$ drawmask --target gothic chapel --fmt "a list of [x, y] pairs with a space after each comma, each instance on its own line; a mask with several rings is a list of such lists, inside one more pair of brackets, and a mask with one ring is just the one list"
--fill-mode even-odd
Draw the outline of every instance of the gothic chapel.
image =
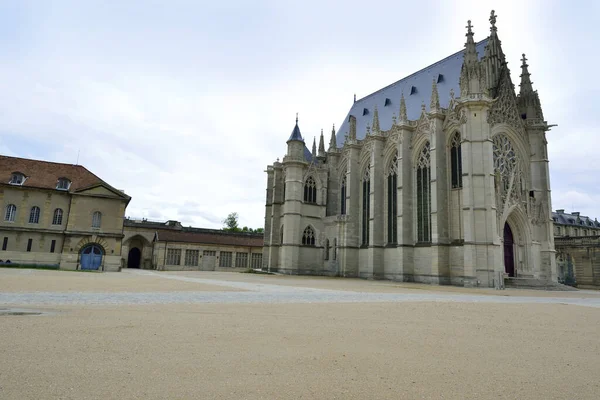
[[287, 155], [267, 167], [267, 191], [263, 269], [291, 274], [310, 274], [473, 286], [493, 287], [506, 277], [522, 277], [550, 281], [557, 281], [553, 233], [546, 134], [551, 127], [544, 119], [538, 94], [532, 87], [525, 54], [522, 59], [519, 94], [515, 90], [497, 32], [496, 16], [492, 10], [490, 36], [476, 44], [470, 20], [467, 27], [465, 49], [355, 102], [337, 132], [333, 128], [327, 151], [321, 131], [318, 151], [313, 141], [312, 152], [307, 149], [296, 118], [296, 124], [287, 142]]

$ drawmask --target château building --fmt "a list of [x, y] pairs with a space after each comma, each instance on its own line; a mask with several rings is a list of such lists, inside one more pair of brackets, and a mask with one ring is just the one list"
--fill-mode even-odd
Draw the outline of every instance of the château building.
[[0, 219], [0, 262], [16, 264], [58, 266], [62, 269], [117, 271], [121, 269], [121, 248], [125, 210], [131, 198], [123, 192], [116, 189], [82, 166], [5, 156], [0, 156], [0, 203], [4, 212]]
[[489, 36], [476, 44], [470, 20], [463, 50], [354, 102], [338, 130], [333, 129], [327, 150], [322, 131], [318, 147], [313, 141], [312, 152], [307, 149], [297, 118], [283, 159], [267, 167], [267, 190], [263, 268], [290, 274], [310, 274], [491, 287], [508, 277], [523, 277], [550, 282], [557, 281], [546, 135], [551, 126], [545, 121], [538, 93], [533, 89], [526, 57], [522, 58], [519, 91], [515, 90], [496, 27], [496, 15], [491, 11]]

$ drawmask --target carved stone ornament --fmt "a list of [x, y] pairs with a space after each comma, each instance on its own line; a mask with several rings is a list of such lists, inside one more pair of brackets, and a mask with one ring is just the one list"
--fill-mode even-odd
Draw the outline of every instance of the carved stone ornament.
[[417, 123], [416, 133], [417, 135], [421, 133], [427, 133], [431, 131], [431, 127], [430, 120], [426, 113], [422, 113]]
[[385, 173], [385, 177], [389, 176], [390, 175], [397, 175], [398, 173], [398, 155], [397, 150], [389, 163], [388, 167], [386, 169]]
[[523, 128], [523, 121], [520, 117], [520, 114], [517, 105], [517, 100], [507, 67], [504, 67], [501, 76], [497, 93], [498, 93], [497, 97], [494, 102], [489, 111], [487, 121], [492, 126], [497, 124], [506, 123], [521, 132]]
[[498, 134], [493, 137], [493, 147], [494, 179], [496, 195], [497, 212], [499, 220], [505, 220], [508, 215], [509, 208], [514, 205], [521, 205], [521, 201], [523, 197], [524, 186], [525, 182], [522, 170], [522, 162], [516, 152], [509, 138], [504, 134]]
[[364, 143], [361, 153], [361, 156], [365, 154], [370, 154], [372, 150], [373, 144], [372, 140], [369, 140]]

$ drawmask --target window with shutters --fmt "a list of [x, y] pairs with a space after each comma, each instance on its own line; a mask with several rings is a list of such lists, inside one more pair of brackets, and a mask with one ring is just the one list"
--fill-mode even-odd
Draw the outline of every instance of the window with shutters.
[[222, 267], [232, 267], [232, 252], [225, 252], [221, 251], [220, 254], [219, 266]]
[[199, 256], [199, 250], [189, 250], [189, 249], [185, 251], [185, 266], [198, 266]]
[[237, 252], [235, 258], [235, 264], [236, 268], [247, 268], [248, 266], [248, 254], [246, 253], [241, 253]]
[[181, 249], [168, 249], [167, 252], [166, 264], [169, 265], [180, 265], [181, 263]]

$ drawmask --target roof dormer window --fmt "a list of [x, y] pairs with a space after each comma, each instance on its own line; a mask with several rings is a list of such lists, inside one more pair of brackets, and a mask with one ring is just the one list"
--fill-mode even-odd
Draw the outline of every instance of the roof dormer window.
[[11, 181], [10, 179], [9, 184], [16, 185], [22, 185], [24, 182], [26, 178], [25, 175], [19, 172], [13, 172], [11, 176]]
[[71, 183], [71, 182], [69, 179], [65, 178], [59, 178], [57, 184], [56, 189], [61, 190], [69, 190]]

